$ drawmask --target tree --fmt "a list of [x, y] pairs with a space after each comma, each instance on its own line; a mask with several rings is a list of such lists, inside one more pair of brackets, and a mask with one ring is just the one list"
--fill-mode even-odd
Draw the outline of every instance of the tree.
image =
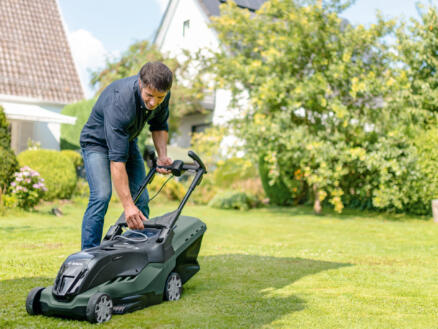
[[0, 155], [2, 160], [0, 163], [0, 207], [1, 205], [1, 197], [3, 193], [4, 193], [14, 177], [14, 173], [18, 170], [18, 163], [15, 154], [11, 148], [11, 141], [10, 126], [3, 109], [0, 105]]
[[[127, 51], [119, 58], [115, 60], [108, 60], [103, 69], [92, 73], [92, 77], [91, 84], [98, 87], [98, 95], [107, 85], [116, 80], [138, 74], [141, 68], [146, 62], [153, 61], [160, 61], [166, 64], [174, 74], [174, 79], [171, 92], [172, 92], [170, 107], [169, 132], [171, 137], [178, 129], [180, 119], [185, 115], [192, 113], [203, 113], [204, 110], [200, 102], [203, 97], [202, 85], [199, 84], [197, 79], [189, 71], [190, 57], [185, 55], [186, 60], [182, 62], [172, 57], [163, 54], [153, 45], [146, 41], [140, 41], [131, 45]], [[145, 129], [139, 137], [139, 145], [142, 149], [150, 133]]]
[[411, 19], [410, 24], [401, 24], [397, 31], [397, 50], [398, 55], [397, 60], [402, 64], [399, 75], [400, 93], [394, 106], [402, 106], [406, 108], [407, 117], [404, 123], [410, 126], [416, 126], [422, 129], [431, 124], [436, 125], [438, 110], [438, 14], [437, 7], [433, 6], [425, 7], [419, 6], [420, 20]]
[[403, 195], [410, 183], [403, 180], [415, 164], [412, 146], [397, 130], [401, 108], [387, 107], [397, 90], [395, 71], [391, 66], [391, 55], [385, 37], [393, 30], [394, 22], [378, 18], [378, 22], [367, 29], [361, 25], [354, 27], [340, 17], [343, 10], [349, 6], [350, 1], [284, 0], [272, 0], [267, 2], [254, 14], [239, 8], [231, 0], [221, 6], [221, 16], [214, 18], [212, 26], [217, 30], [223, 50], [214, 52], [209, 59], [204, 59], [207, 67], [215, 76], [219, 85], [231, 89], [236, 99], [247, 92], [250, 100], [248, 106], [241, 108], [241, 116], [234, 121], [235, 130], [246, 143], [247, 152], [255, 157], [262, 155], [269, 170], [271, 185], [281, 179], [293, 196], [298, 186], [308, 186], [313, 195], [315, 208], [326, 199], [340, 212], [345, 204], [355, 204], [361, 207], [402, 208], [406, 201]]

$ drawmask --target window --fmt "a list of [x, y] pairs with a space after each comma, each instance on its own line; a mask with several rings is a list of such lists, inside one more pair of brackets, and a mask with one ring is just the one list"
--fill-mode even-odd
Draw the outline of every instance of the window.
[[190, 26], [190, 20], [185, 20], [183, 23], [183, 37], [185, 37], [189, 34], [188, 33]]

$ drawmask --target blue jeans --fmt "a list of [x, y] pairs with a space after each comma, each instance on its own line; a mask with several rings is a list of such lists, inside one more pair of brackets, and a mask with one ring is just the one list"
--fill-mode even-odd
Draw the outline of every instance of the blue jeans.
[[[86, 175], [90, 190], [90, 196], [88, 205], [83, 218], [82, 227], [81, 248], [84, 249], [94, 247], [99, 245], [101, 241], [103, 231], [104, 219], [111, 198], [112, 190], [110, 166], [110, 162], [108, 158], [108, 153], [100, 152], [83, 148], [82, 153]], [[146, 178], [144, 162], [136, 144], [132, 142], [129, 157], [126, 163], [126, 168], [128, 176], [130, 189], [132, 197], [134, 196]], [[147, 218], [149, 215], [149, 208], [148, 206], [149, 196], [146, 188], [136, 203], [136, 205]]]

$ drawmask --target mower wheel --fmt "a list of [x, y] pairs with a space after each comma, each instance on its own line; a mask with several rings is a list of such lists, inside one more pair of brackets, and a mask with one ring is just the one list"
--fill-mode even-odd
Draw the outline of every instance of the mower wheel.
[[86, 319], [91, 323], [101, 323], [106, 322], [110, 320], [112, 316], [113, 304], [111, 297], [109, 295], [102, 293], [96, 293], [91, 296], [88, 302], [86, 310]]
[[42, 287], [36, 287], [31, 290], [28, 295], [26, 299], [26, 309], [28, 314], [31, 315], [37, 315], [41, 314], [41, 309], [40, 300], [41, 292], [46, 288]]
[[180, 275], [176, 272], [171, 272], [168, 277], [166, 281], [164, 295], [164, 299], [170, 301], [175, 301], [180, 299], [182, 294], [182, 281]]

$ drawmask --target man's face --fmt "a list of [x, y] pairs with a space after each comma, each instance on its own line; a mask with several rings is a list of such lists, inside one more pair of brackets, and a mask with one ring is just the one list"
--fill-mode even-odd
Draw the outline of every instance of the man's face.
[[145, 86], [141, 88], [141, 96], [148, 110], [153, 110], [157, 108], [163, 101], [167, 95], [167, 91], [163, 92], [159, 91], [154, 88], [150, 86]]

